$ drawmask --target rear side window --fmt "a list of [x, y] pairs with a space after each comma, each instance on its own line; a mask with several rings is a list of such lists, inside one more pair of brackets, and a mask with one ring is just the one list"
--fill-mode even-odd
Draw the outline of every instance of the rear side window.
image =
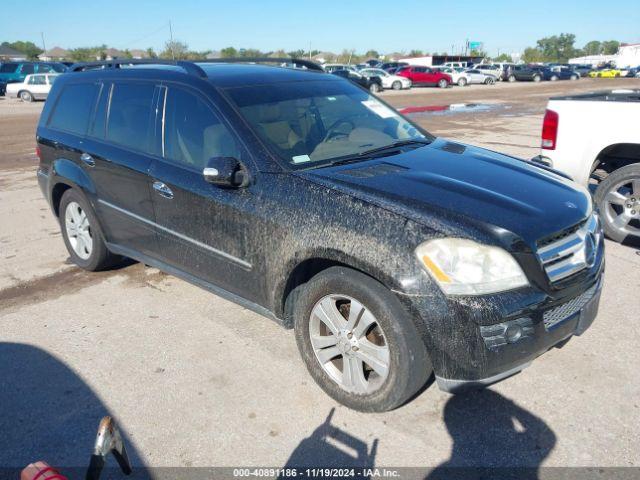
[[229, 157], [240, 158], [239, 148], [234, 137], [211, 109], [196, 95], [178, 88], [168, 88], [165, 107], [164, 157], [172, 162], [185, 166], [189, 166], [200, 171], [211, 157]]
[[23, 64], [22, 68], [21, 69], [21, 74], [27, 75], [30, 74], [34, 73], [35, 69], [35, 68], [34, 64]]
[[85, 134], [94, 103], [98, 85], [90, 83], [84, 84], [73, 84], [65, 86], [59, 96], [54, 110], [49, 121], [48, 126], [51, 128], [62, 130], [81, 135]]
[[113, 83], [106, 138], [110, 141], [129, 148], [142, 151], [148, 151], [152, 120], [153, 104], [155, 88], [154, 84], [138, 83]]
[[15, 73], [19, 65], [15, 64], [2, 64], [4, 65], [0, 65], [0, 73]]

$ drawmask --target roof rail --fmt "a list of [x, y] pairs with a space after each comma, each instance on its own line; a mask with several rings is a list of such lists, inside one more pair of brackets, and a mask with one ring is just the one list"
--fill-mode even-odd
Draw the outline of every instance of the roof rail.
[[199, 60], [178, 60], [156, 59], [118, 59], [88, 62], [82, 62], [73, 64], [68, 71], [73, 72], [78, 72], [99, 69], [99, 68], [112, 69], [116, 69], [129, 65], [172, 65], [182, 67], [188, 74], [204, 78], [207, 76], [206, 72], [197, 64], [202, 63], [271, 63], [290, 64], [311, 70], [324, 72], [320, 65], [310, 60], [293, 58], [243, 57], [238, 58], [226, 58]]
[[204, 78], [207, 76], [204, 70], [191, 61], [156, 59], [114, 59], [110, 60], [87, 62], [82, 62], [74, 64], [67, 70], [71, 72], [76, 72], [99, 69], [100, 67], [113, 69], [122, 68], [122, 65], [173, 65], [181, 67], [189, 74]]
[[291, 64], [308, 68], [306, 69], [324, 72], [324, 69], [317, 63], [311, 60], [296, 58], [278, 57], [274, 58], [266, 57], [235, 57], [231, 58], [218, 58], [214, 59], [198, 60], [197, 63], [272, 63]]

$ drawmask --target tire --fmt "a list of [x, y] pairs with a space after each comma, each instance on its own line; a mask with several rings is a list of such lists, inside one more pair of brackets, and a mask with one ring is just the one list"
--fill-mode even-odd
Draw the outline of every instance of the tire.
[[374, 94], [379, 92], [380, 90], [380, 88], [378, 84], [376, 83], [372, 83], [369, 88], [369, 91]]
[[573, 81], [577, 81], [579, 78], [579, 76], [575, 75], [571, 75], [570, 80]]
[[442, 79], [438, 81], [437, 86], [440, 88], [446, 88], [449, 86], [449, 82], [445, 79]]
[[550, 81], [553, 81], [554, 82], [558, 80], [559, 79], [556, 75], [552, 75], [554, 76], [551, 76]]
[[512, 83], [516, 81], [517, 80], [515, 76], [514, 75], [510, 75], [508, 78], [508, 81]]
[[[72, 261], [79, 267], [89, 271], [96, 271], [103, 270], [114, 265], [121, 258], [114, 255], [107, 249], [101, 228], [93, 210], [83, 194], [74, 189], [68, 189], [62, 196], [59, 209], [59, 220], [64, 241]], [[86, 223], [78, 220], [86, 217]], [[72, 234], [77, 231], [77, 236]], [[81, 227], [86, 224], [86, 228]]]
[[[431, 364], [425, 347], [412, 320], [395, 295], [379, 282], [364, 274], [345, 267], [331, 267], [312, 278], [299, 293], [293, 310], [296, 341], [303, 360], [312, 377], [325, 392], [335, 400], [352, 409], [365, 412], [383, 412], [399, 407], [419, 391], [426, 383], [432, 372]], [[366, 352], [380, 351], [372, 348], [386, 349], [386, 369], [383, 377], [377, 373], [380, 368], [374, 370], [360, 358], [368, 358]], [[345, 363], [354, 366], [352, 371], [361, 382], [350, 382], [341, 375]], [[354, 305], [358, 306], [359, 315], [353, 317], [355, 326], [349, 327], [347, 319]], [[336, 323], [321, 321], [318, 312], [331, 312]], [[333, 331], [338, 331], [339, 341], [335, 343]], [[341, 313], [338, 308], [348, 309]], [[312, 330], [315, 346], [312, 344]], [[324, 334], [319, 330], [324, 326]], [[362, 336], [362, 331], [369, 333]]]
[[632, 239], [636, 241], [640, 240], [640, 164], [632, 164], [621, 168], [611, 173], [599, 184], [595, 194], [595, 202], [599, 209], [605, 234], [611, 239], [619, 243]]
[[492, 85], [496, 82], [491, 78], [487, 78], [484, 83], [486, 85]]
[[467, 82], [466, 78], [460, 78], [457, 83], [458, 85], [458, 86], [462, 87], [466, 86], [468, 82]]
[[31, 93], [31, 92], [24, 90], [25, 91], [21, 91], [18, 93], [18, 97], [24, 102], [33, 102], [34, 100], [33, 96]]
[[541, 81], [541, 77], [538, 75], [534, 75], [532, 79], [532, 80], [534, 80], [532, 81], [537, 83]]
[[616, 73], [614, 76], [615, 78], [619, 78], [620, 77], [620, 73]]
[[391, 88], [394, 90], [401, 90], [402, 88], [402, 84], [401, 82], [397, 80], [392, 83]]

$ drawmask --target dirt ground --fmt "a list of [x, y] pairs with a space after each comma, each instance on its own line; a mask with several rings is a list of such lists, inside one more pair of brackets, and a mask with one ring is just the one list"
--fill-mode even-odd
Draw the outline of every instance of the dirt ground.
[[[454, 397], [430, 388], [408, 405], [387, 414], [358, 414], [335, 403], [314, 384], [299, 358], [293, 335], [270, 321], [178, 279], [138, 263], [104, 273], [88, 273], [70, 265], [57, 224], [36, 183], [35, 126], [43, 103], [25, 104], [0, 97], [0, 433], [0, 466], [21, 466], [42, 457], [57, 465], [85, 465], [92, 444], [91, 435], [102, 414], [114, 414], [123, 426], [135, 463], [146, 466], [341, 465], [414, 466], [419, 476], [440, 465], [469, 466], [640, 466], [640, 374], [640, 330], [637, 326], [640, 303], [640, 254], [634, 249], [607, 242], [607, 271], [599, 317], [586, 335], [572, 340], [563, 349], [550, 351], [521, 374], [480, 393]], [[398, 107], [479, 103], [488, 110], [471, 113], [413, 114], [412, 118], [435, 134], [526, 158], [537, 155], [542, 116], [549, 96], [609, 88], [640, 87], [640, 80], [585, 79], [575, 82], [501, 84], [441, 90], [428, 88], [382, 93], [383, 99]]]

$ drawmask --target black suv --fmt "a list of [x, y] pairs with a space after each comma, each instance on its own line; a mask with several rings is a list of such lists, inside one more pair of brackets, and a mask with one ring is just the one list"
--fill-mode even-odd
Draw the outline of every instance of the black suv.
[[355, 410], [378, 411], [391, 410], [414, 396], [433, 374], [442, 389], [455, 392], [487, 385], [519, 372], [536, 357], [588, 329], [597, 314], [603, 268], [602, 230], [588, 192], [554, 170], [489, 151], [433, 137], [365, 90], [340, 77], [318, 71], [309, 63], [306, 70], [256, 64], [192, 62], [124, 67], [113, 61], [100, 70], [74, 71], [58, 78], [46, 103], [37, 130], [40, 186], [61, 226], [63, 238], [72, 260], [86, 270], [106, 269], [124, 256], [155, 266], [294, 328], [299, 350], [312, 376], [329, 395]]
[[332, 72], [332, 74], [344, 78], [348, 79], [353, 82], [359, 85], [373, 93], [377, 93], [383, 90], [381, 78], [377, 76], [366, 76], [354, 71], [345, 69], [340, 69]]
[[519, 81], [530, 81], [539, 82], [545, 78], [543, 73], [544, 67], [535, 65], [516, 65], [509, 69], [507, 76], [507, 80], [510, 82]]

